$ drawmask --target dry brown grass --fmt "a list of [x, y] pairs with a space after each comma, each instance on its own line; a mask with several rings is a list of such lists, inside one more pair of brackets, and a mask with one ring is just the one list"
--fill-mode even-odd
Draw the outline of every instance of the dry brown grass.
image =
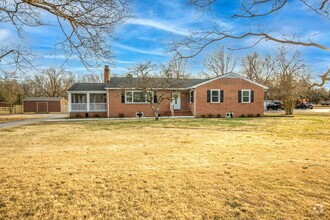
[[29, 119], [36, 118], [45, 117], [44, 115], [40, 115], [36, 114], [37, 115], [27, 114], [0, 114], [0, 124], [3, 123], [16, 121]]
[[329, 116], [299, 115], [295, 117], [271, 117], [247, 119], [200, 119], [148, 121], [97, 121], [61, 123], [50, 123], [0, 130], [0, 218], [89, 218], [138, 218], [217, 219], [330, 219], [330, 120]]

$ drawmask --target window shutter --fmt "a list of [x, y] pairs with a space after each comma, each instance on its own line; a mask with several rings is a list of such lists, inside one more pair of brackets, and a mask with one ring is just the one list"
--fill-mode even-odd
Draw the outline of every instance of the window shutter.
[[156, 103], [158, 102], [157, 96], [157, 92], [154, 92], [153, 102]]
[[254, 101], [254, 92], [255, 91], [251, 90], [251, 103], [255, 102]]
[[238, 103], [241, 103], [242, 95], [242, 93], [240, 89], [238, 92]]
[[194, 91], [191, 91], [190, 94], [190, 102], [193, 103], [194, 101]]
[[121, 97], [121, 103], [125, 103], [125, 92], [122, 92]]
[[222, 90], [220, 90], [220, 102], [224, 102], [224, 91]]
[[207, 102], [210, 102], [211, 98], [211, 91], [209, 90], [207, 90]]

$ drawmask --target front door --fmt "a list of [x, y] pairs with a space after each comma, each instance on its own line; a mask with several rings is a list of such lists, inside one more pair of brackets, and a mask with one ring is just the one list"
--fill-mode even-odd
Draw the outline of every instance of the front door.
[[175, 111], [176, 110], [180, 110], [181, 108], [181, 103], [180, 92], [175, 92], [177, 93], [173, 93], [172, 96], [172, 103]]

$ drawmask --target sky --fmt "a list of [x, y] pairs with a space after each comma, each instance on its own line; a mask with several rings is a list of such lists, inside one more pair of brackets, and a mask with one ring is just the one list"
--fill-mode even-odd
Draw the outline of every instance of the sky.
[[[240, 7], [240, 1], [228, 0], [219, 1], [212, 7], [212, 11], [206, 10], [204, 13], [189, 5], [187, 0], [166, 1], [162, 0], [136, 0], [131, 3], [134, 17], [116, 28], [116, 40], [108, 39], [112, 50], [115, 54], [115, 60], [111, 67], [111, 73], [118, 75], [123, 75], [135, 64], [149, 60], [159, 64], [167, 62], [174, 55], [168, 52], [171, 40], [179, 40], [188, 36], [191, 32], [205, 30], [215, 25], [221, 29], [234, 34], [239, 34], [246, 31], [259, 29], [269, 31], [275, 36], [283, 36], [280, 34], [295, 34], [306, 41], [310, 38], [319, 43], [330, 47], [330, 21], [317, 15], [297, 0], [289, 0], [288, 4], [277, 13], [272, 15], [253, 19], [232, 18], [229, 16], [238, 11]], [[25, 44], [38, 54], [38, 61], [43, 68], [60, 66], [64, 61], [64, 55], [59, 51], [54, 52], [54, 45], [61, 37], [58, 28], [50, 25], [40, 28], [30, 28], [25, 30]], [[312, 70], [315, 77], [325, 72], [330, 65], [329, 60], [330, 51], [324, 51], [316, 48], [306, 47], [291, 47], [290, 51], [299, 50], [304, 61]], [[252, 38], [248, 38], [241, 40], [228, 40], [211, 45], [196, 57], [189, 61], [187, 71], [197, 77], [200, 72], [205, 71], [203, 64], [203, 59], [216, 48], [220, 46], [227, 48], [239, 48], [252, 45], [256, 40]], [[234, 55], [242, 57], [247, 54], [256, 51], [262, 55], [269, 53], [272, 54], [281, 44], [268, 41], [264, 41], [253, 48], [233, 51]], [[0, 42], [8, 44], [19, 40], [14, 29], [9, 25], [1, 25], [0, 30]], [[67, 69], [79, 75], [89, 73], [77, 58], [73, 57], [65, 64]], [[102, 69], [91, 69], [95, 73], [102, 73]], [[54, 18], [46, 15], [50, 24]], [[330, 88], [330, 83], [327, 83], [326, 87]], [[236, 70], [239, 71], [239, 65]]]

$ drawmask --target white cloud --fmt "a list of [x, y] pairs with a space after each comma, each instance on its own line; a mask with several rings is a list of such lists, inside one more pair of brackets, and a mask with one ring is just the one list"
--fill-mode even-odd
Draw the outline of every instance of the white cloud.
[[7, 39], [10, 35], [10, 31], [6, 29], [0, 29], [0, 41], [3, 41]]
[[179, 35], [188, 36], [189, 35], [189, 31], [183, 28], [178, 27], [174, 24], [173, 24], [174, 22], [169, 21], [165, 23], [163, 22], [158, 21], [149, 19], [142, 19], [136, 18], [138, 19], [132, 19], [126, 22], [126, 24], [129, 24], [138, 25], [152, 27], [161, 30], [169, 32], [175, 34]]
[[121, 49], [130, 51], [139, 53], [144, 54], [154, 55], [161, 56], [165, 56], [164, 52], [160, 49], [146, 50], [141, 49], [125, 45], [118, 43], [114, 43], [113, 46]]

